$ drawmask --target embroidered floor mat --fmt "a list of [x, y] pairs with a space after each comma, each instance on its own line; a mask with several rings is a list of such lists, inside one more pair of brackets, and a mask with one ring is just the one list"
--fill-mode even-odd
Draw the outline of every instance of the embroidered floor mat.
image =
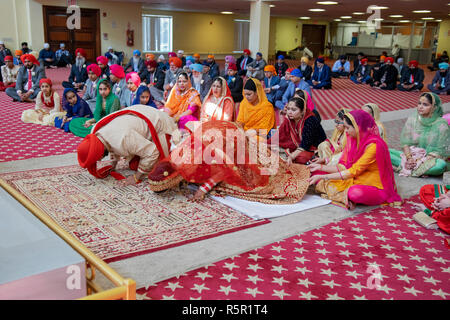
[[264, 300], [281, 299], [304, 300], [360, 300], [403, 299], [432, 300], [450, 299], [450, 251], [444, 244], [444, 240], [450, 236], [438, 230], [427, 230], [415, 222], [412, 217], [416, 210], [412, 209], [412, 203], [420, 201], [418, 196], [412, 198], [401, 208], [384, 207], [313, 230], [201, 268], [138, 290], [138, 299], [154, 299], [251, 300], [255, 299]]
[[135, 186], [120, 186], [115, 178], [96, 179], [78, 166], [63, 167], [3, 174], [0, 177], [18, 190], [56, 221], [59, 225], [78, 239], [103, 260], [111, 262], [179, 245], [212, 237], [246, 228], [258, 226], [270, 222], [269, 220], [256, 221], [234, 210], [211, 199], [198, 203], [188, 201], [188, 190], [169, 191], [159, 194], [153, 193], [145, 182]]

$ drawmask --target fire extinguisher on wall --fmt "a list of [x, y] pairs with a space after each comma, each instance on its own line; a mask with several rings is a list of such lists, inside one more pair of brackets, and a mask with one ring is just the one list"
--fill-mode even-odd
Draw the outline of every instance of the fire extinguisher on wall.
[[134, 30], [129, 29], [131, 28], [130, 23], [128, 23], [127, 32], [126, 30], [127, 42], [127, 46], [131, 46], [130, 47], [134, 46]]

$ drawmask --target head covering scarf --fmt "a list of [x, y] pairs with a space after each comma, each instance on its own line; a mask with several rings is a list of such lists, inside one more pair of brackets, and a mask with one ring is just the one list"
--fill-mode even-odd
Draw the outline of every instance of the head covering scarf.
[[277, 59], [279, 60], [283, 60], [286, 58], [282, 55], [279, 55]]
[[124, 69], [120, 66], [116, 64], [114, 64], [110, 66], [110, 73], [120, 79], [122, 79], [126, 76], [125, 75]]
[[272, 65], [267, 65], [264, 67], [264, 71], [271, 72], [273, 75], [274, 76], [278, 75], [277, 74], [275, 67]]
[[132, 105], [134, 105], [141, 104], [140, 100], [140, 96], [145, 92], [148, 92], [150, 97], [148, 102], [145, 104], [154, 108], [158, 108], [157, 107], [151, 95], [150, 90], [147, 86], [139, 86], [138, 90], [137, 90], [135, 99], [133, 100]]
[[177, 57], [177, 54], [174, 52], [169, 52], [168, 55], [169, 59], [173, 57]]
[[209, 59], [214, 59], [215, 57], [215, 56], [211, 54], [206, 57]]
[[232, 63], [236, 63], [236, 58], [233, 56], [230, 55], [225, 57], [225, 62], [229, 64]]
[[[258, 97], [258, 101], [256, 105], [251, 104], [247, 99], [243, 90], [243, 95], [244, 97], [240, 104], [237, 121], [244, 124], [244, 130], [254, 129], [267, 130], [267, 135], [271, 129], [273, 129], [276, 123], [275, 120], [275, 114], [273, 106], [268, 100], [262, 86], [260, 80], [253, 78], [249, 78], [244, 86], [244, 90], [251, 90], [256, 92]], [[255, 90], [252, 89], [254, 86]]]
[[394, 58], [390, 57], [387, 57], [385, 60], [385, 62], [388, 62], [388, 60], [391, 64], [394, 63]]
[[309, 62], [309, 61], [308, 57], [305, 57], [305, 56], [301, 58], [301, 62], [304, 63], [308, 64]]
[[416, 109], [408, 119], [402, 131], [400, 141], [402, 145], [415, 146], [426, 150], [427, 154], [434, 154], [446, 160], [450, 155], [449, 149], [450, 143], [450, 131], [448, 123], [443, 117], [443, 112], [440, 97], [436, 94], [427, 92], [422, 94], [421, 97], [428, 95], [432, 98], [433, 109], [431, 117], [427, 118], [420, 117]]
[[11, 62], [15, 61], [13, 60], [15, 59], [11, 56], [9, 55], [4, 57], [4, 62], [10, 61]]
[[133, 51], [133, 55], [136, 56], [134, 55], [141, 56], [141, 52], [140, 51], [136, 49], [136, 50]]
[[182, 60], [177, 57], [171, 57], [169, 60], [169, 64], [173, 64], [172, 63], [179, 68], [182, 66]]
[[367, 107], [372, 111], [372, 115], [378, 127], [379, 131], [381, 137], [386, 141], [386, 132], [385, 128], [383, 124], [380, 120], [381, 113], [380, 109], [378, 105], [374, 103], [367, 103], [363, 106]]
[[383, 189], [387, 196], [387, 202], [389, 203], [402, 202], [401, 197], [398, 195], [388, 147], [384, 140], [379, 135], [377, 126], [372, 116], [363, 110], [355, 110], [350, 112], [346, 111], [345, 114], [350, 120], [357, 134], [356, 138], [347, 135], [347, 142], [345, 146], [341, 157], [339, 163], [350, 169], [363, 155], [368, 145], [375, 143], [376, 145], [376, 160], [381, 180], [383, 185]]
[[[196, 105], [199, 107], [202, 105], [200, 95], [192, 86], [189, 76], [187, 78], [188, 83], [184, 92], [181, 92], [178, 86], [178, 81], [172, 89], [168, 97], [165, 107], [170, 110], [170, 115], [172, 116], [179, 115], [183, 113], [187, 110], [190, 105]], [[178, 75], [177, 79], [183, 75], [183, 73]]]
[[79, 55], [78, 54], [79, 52], [81, 56], [86, 57], [86, 51], [82, 48], [77, 48], [75, 51], [75, 56]]
[[302, 71], [297, 68], [294, 69], [290, 72], [291, 76], [298, 77], [298, 78], [302, 78], [303, 76]]
[[146, 67], [156, 68], [157, 66], [157, 62], [154, 60], [146, 60], [145, 63]]
[[138, 87], [140, 86], [141, 82], [140, 78], [137, 72], [131, 72], [126, 75], [126, 82], [129, 83], [127, 82], [131, 79], [132, 82]]
[[318, 57], [316, 61], [316, 62], [320, 63], [324, 63], [325, 61], [326, 60], [322, 57]]
[[251, 55], [251, 51], [248, 49], [244, 49], [243, 52], [249, 56]]
[[419, 65], [418, 61], [414, 60], [413, 60], [409, 62], [409, 66], [414, 66], [416, 69]]
[[25, 64], [25, 60], [27, 60], [31, 61], [34, 65], [38, 65], [39, 67], [40, 63], [39, 62], [34, 55], [30, 54], [25, 54], [20, 57], [20, 58], [23, 64], [24, 62]]
[[[227, 120], [223, 118], [225, 117], [226, 110], [224, 110], [225, 102], [228, 101], [234, 106], [234, 102], [232, 98], [230, 90], [225, 79], [221, 77], [219, 77], [212, 82], [220, 81], [222, 92], [221, 90], [220, 100], [216, 103], [214, 103], [215, 107], [215, 110], [211, 116], [212, 119], [217, 120]], [[203, 101], [202, 109], [202, 113], [206, 111], [213, 103], [209, 101], [212, 94], [213, 96], [212, 85], [208, 92]], [[231, 110], [230, 114], [228, 115], [230, 119], [229, 121], [233, 121], [234, 111], [235, 110]]]
[[368, 61], [368, 59], [367, 58], [363, 58], [362, 60], [361, 58], [361, 64], [363, 65], [367, 65]]
[[194, 64], [190, 65], [190, 67], [193, 71], [202, 72], [203, 70], [203, 65], [199, 64]]
[[228, 68], [229, 69], [236, 71], [237, 71], [237, 65], [234, 63], [229, 63]]
[[97, 63], [102, 63], [100, 64], [107, 65], [108, 63], [108, 58], [107, 58], [104, 56], [99, 56], [98, 58], [97, 56], [97, 60], [96, 58]]
[[98, 76], [96, 77], [100, 77], [102, 72], [101, 68], [96, 64], [93, 63], [91, 64], [87, 67], [87, 71], [90, 72], [92, 72]]
[[195, 58], [200, 58], [200, 54], [196, 53], [192, 56]]
[[150, 61], [155, 59], [155, 55], [151, 53], [148, 53], [145, 55], [146, 59], [150, 60]]
[[380, 62], [385, 62], [386, 58], [386, 56], [380, 56]]
[[195, 63], [195, 60], [193, 56], [187, 56], [186, 58], [186, 62], [188, 61], [192, 61], [190, 62]]
[[50, 87], [52, 87], [52, 83], [51, 79], [47, 78], [42, 78], [39, 82], [39, 86], [40, 88], [43, 83], [47, 83]]
[[448, 70], [449, 68], [449, 64], [445, 62], [443, 62], [439, 64], [439, 69]]
[[119, 99], [114, 95], [112, 88], [109, 94], [105, 99], [106, 105], [105, 103], [105, 108], [103, 111], [103, 98], [100, 94], [99, 91], [100, 85], [104, 82], [109, 80], [105, 79], [101, 79], [98, 84], [97, 87], [97, 92], [96, 107], [94, 113], [94, 117], [96, 121], [97, 122], [105, 116], [110, 114], [112, 105], [115, 99]]
[[21, 56], [23, 54], [22, 50], [15, 50], [15, 56]]

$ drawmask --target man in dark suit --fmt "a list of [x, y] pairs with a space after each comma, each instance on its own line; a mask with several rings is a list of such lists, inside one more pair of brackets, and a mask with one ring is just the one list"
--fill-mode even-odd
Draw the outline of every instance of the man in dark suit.
[[413, 60], [409, 62], [409, 67], [404, 69], [398, 88], [401, 91], [421, 91], [424, 86], [423, 82], [424, 80], [424, 71], [418, 67], [419, 65], [418, 61]]
[[77, 48], [75, 52], [76, 57], [75, 60], [75, 64], [72, 65], [70, 74], [68, 80], [61, 83], [64, 88], [73, 88], [78, 91], [82, 91], [88, 78], [88, 74], [87, 69], [88, 64], [86, 64], [86, 54], [85, 50], [81, 48]]
[[34, 101], [40, 90], [39, 83], [41, 79], [45, 78], [45, 71], [43, 67], [40, 67], [40, 64], [34, 56], [30, 54], [26, 54], [21, 57], [23, 64], [17, 76], [16, 87], [6, 89], [6, 94], [11, 97], [13, 101], [28, 102], [34, 102]]
[[55, 52], [53, 51], [48, 43], [45, 43], [43, 49], [39, 52], [39, 56], [38, 59], [40, 63], [40, 64], [43, 68], [46, 67], [57, 68], [56, 63], [56, 59]]
[[231, 92], [232, 97], [235, 103], [240, 103], [243, 99], [243, 94], [242, 96], [243, 88], [243, 80], [238, 74], [238, 69], [236, 64], [232, 63], [231, 62], [228, 66], [227, 76], [226, 74], [225, 79]]
[[125, 67], [124, 70], [126, 73], [131, 72], [136, 72], [138, 73], [141, 78], [143, 76], [142, 75], [145, 70], [145, 65], [144, 61], [141, 57], [141, 53], [138, 49], [133, 51], [133, 56]]
[[241, 57], [237, 59], [237, 63], [236, 63], [238, 71], [238, 74], [241, 76], [245, 76], [247, 72], [247, 65], [252, 62], [253, 62], [253, 58], [250, 55], [251, 53], [249, 49], [246, 49], [243, 51], [244, 53]]
[[350, 74], [353, 75], [355, 71], [356, 71], [358, 67], [361, 63], [361, 60], [365, 58], [364, 53], [360, 52], [359, 52], [356, 59], [353, 62], [353, 72], [352, 70]]
[[315, 89], [330, 89], [332, 88], [331, 71], [330, 67], [325, 64], [325, 61], [323, 57], [320, 57], [316, 59], [317, 66], [314, 70], [314, 72], [311, 80], [309, 81], [308, 82], [311, 87]]
[[360, 63], [357, 68], [354, 72], [350, 79], [356, 84], [370, 84], [372, 80], [371, 75], [371, 68], [368, 64], [368, 60], [369, 59], [365, 58], [360, 61]]
[[393, 65], [394, 61], [393, 57], [389, 57], [385, 59], [385, 65], [380, 69], [380, 73], [381, 77], [378, 81], [378, 79], [371, 84], [372, 87], [378, 88], [384, 90], [395, 90], [397, 87], [398, 76], [398, 72], [397, 68]]
[[143, 73], [143, 78], [142, 76], [141, 81], [146, 83], [149, 88], [154, 101], [162, 102], [164, 99], [164, 88], [165, 74], [162, 70], [157, 68], [157, 63], [154, 59], [150, 61], [145, 61], [146, 69]]

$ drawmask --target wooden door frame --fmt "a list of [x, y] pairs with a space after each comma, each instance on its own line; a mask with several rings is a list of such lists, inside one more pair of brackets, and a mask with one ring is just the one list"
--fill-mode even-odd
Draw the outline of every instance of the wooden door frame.
[[[318, 24], [303, 24], [302, 27], [302, 32], [301, 39], [303, 39], [304, 26], [319, 27], [323, 29], [323, 37], [322, 41], [323, 45], [320, 50], [323, 52], [324, 52], [326, 45], [326, 33], [327, 27], [326, 25]], [[304, 44], [302, 43], [302, 45], [306, 45]], [[317, 54], [319, 54], [318, 52]]]
[[[100, 13], [100, 9], [81, 8], [81, 12], [89, 12], [94, 13], [96, 21], [97, 29], [95, 43], [95, 56], [99, 56], [102, 55], [101, 50], [101, 36]], [[48, 33], [49, 31], [47, 27], [47, 14], [52, 11], [68, 15], [67, 14], [67, 8], [59, 6], [53, 6], [43, 5], [43, 15], [44, 37], [44, 42], [48, 44]], [[73, 35], [74, 31], [69, 29], [69, 32]], [[73, 48], [74, 54], [76, 48]]]

